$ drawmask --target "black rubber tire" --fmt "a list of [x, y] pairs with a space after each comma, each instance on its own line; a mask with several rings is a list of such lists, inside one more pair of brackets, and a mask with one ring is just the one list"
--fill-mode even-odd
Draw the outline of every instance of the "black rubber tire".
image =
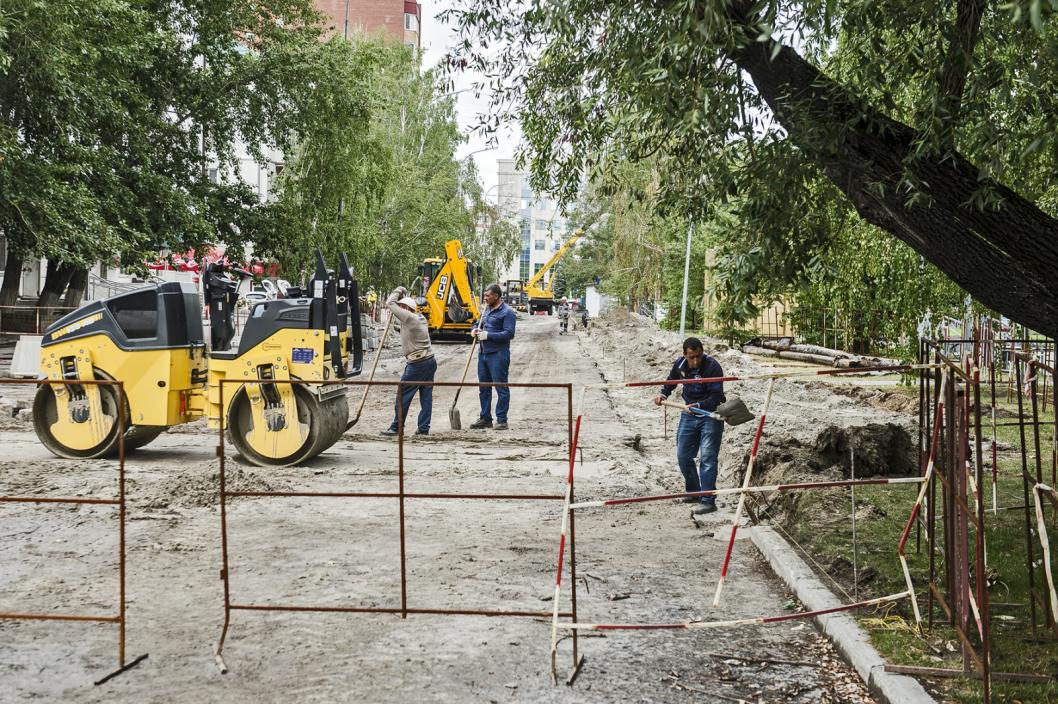
[[141, 425], [137, 426], [132, 426], [126, 431], [124, 440], [125, 450], [127, 452], [141, 448], [147, 445], [158, 437], [167, 430], [169, 426], [148, 426]]

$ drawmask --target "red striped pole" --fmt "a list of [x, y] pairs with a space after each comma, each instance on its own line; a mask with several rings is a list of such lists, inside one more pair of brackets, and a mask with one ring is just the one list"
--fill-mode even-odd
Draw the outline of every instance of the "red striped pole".
[[1041, 544], [1044, 564], [1044, 571], [1048, 584], [1052, 613], [1058, 613], [1058, 594], [1056, 590], [1051, 566], [1049, 537], [1044, 519], [1044, 515], [1040, 495], [1040, 491], [1045, 491], [1058, 498], [1058, 492], [1046, 484], [1037, 483], [1033, 492], [1038, 531]]
[[917, 517], [929, 485], [934, 469], [941, 419], [945, 409], [943, 401], [948, 377], [944, 374], [940, 384], [934, 416], [934, 426], [931, 434], [930, 449], [926, 468], [920, 489], [908, 520], [898, 545], [898, 556], [908, 590], [917, 626], [921, 629], [921, 616], [914, 593], [914, 589], [905, 554], [905, 547], [912, 527]]
[[923, 482], [925, 477], [907, 477], [809, 482], [753, 486], [746, 488], [733, 488], [683, 493], [620, 498], [579, 502], [570, 505], [571, 510], [599, 507], [608, 507], [655, 501], [693, 497], [726, 495], [738, 493], [760, 493], [857, 486], [863, 485], [910, 484]]
[[557, 678], [556, 660], [558, 637], [558, 621], [560, 605], [561, 581], [563, 570], [563, 562], [570, 512], [575, 460], [582, 416], [578, 415], [571, 444], [567, 484], [564, 502], [556, 576], [555, 589], [553, 599], [553, 614], [551, 652], [551, 672], [553, 681]]
[[752, 473], [758, 452], [760, 440], [773, 393], [774, 379], [770, 379], [764, 404], [753, 443], [750, 457], [744, 477], [742, 489], [734, 517], [732, 521], [731, 531], [713, 602], [714, 609], [719, 606], [723, 587], [728, 569], [740, 518], [743, 510], [746, 497], [746, 490], [749, 486], [752, 477]]
[[[585, 387], [598, 388], [621, 388], [693, 384], [736, 381], [771, 380], [773, 379], [870, 373], [875, 372], [904, 372], [909, 371], [942, 368], [947, 365], [940, 363], [915, 364], [888, 366], [854, 368], [826, 369], [814, 371], [797, 371], [738, 376], [725, 376], [693, 379], [657, 380], [643, 380], [630, 382], [616, 383], [592, 384]], [[956, 366], [957, 371], [962, 374], [962, 370]]]
[[558, 627], [569, 630], [630, 631], [659, 630], [691, 630], [732, 627], [746, 625], [762, 625], [837, 613], [899, 600], [908, 596], [908, 592], [899, 593], [863, 601], [815, 610], [774, 616], [724, 620], [720, 621], [693, 621], [665, 623], [620, 624], [610, 623], [599, 624], [581, 623], [561, 623]]

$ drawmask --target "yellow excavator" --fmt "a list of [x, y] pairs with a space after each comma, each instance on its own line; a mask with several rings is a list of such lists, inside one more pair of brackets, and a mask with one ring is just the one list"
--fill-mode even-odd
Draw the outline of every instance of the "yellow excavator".
[[555, 275], [548, 275], [584, 234], [584, 229], [577, 229], [541, 269], [535, 273], [525, 285], [524, 290], [527, 297], [527, 306], [530, 316], [538, 311], [546, 311], [548, 315], [552, 314], [555, 306], [554, 293]]
[[[434, 258], [426, 259], [419, 268], [420, 295], [417, 299], [418, 310], [427, 320], [431, 338], [469, 341], [471, 329], [480, 317], [480, 299], [474, 295], [475, 284], [474, 277], [475, 269], [465, 256], [460, 240], [448, 240], [445, 244], [445, 259]], [[476, 270], [480, 276], [480, 266]]]
[[[166, 428], [206, 417], [210, 428], [218, 428], [223, 416], [230, 441], [247, 462], [262, 466], [288, 466], [306, 461], [333, 445], [348, 427], [347, 387], [341, 385], [273, 383], [280, 380], [337, 381], [360, 374], [363, 355], [357, 286], [343, 253], [337, 274], [326, 267], [322, 253], [316, 252], [316, 271], [305, 289], [289, 289], [287, 298], [254, 304], [237, 344], [234, 338], [234, 313], [240, 281], [250, 273], [222, 264], [210, 264], [204, 273], [204, 293], [210, 319], [210, 347], [205, 343], [198, 290], [189, 283], [162, 283], [87, 304], [48, 327], [42, 340], [40, 369], [50, 381], [115, 380], [123, 382], [126, 396], [124, 448], [131, 451], [156, 439]], [[33, 406], [34, 431], [52, 453], [65, 458], [96, 458], [118, 452], [118, 393], [112, 385], [44, 383], [38, 387]], [[239, 380], [225, 385], [222, 406], [220, 381]]]

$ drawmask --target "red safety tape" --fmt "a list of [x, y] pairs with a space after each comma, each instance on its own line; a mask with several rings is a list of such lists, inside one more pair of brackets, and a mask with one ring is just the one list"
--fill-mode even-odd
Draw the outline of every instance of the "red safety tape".
[[596, 630], [659, 630], [688, 629], [688, 623], [670, 623], [668, 624], [598, 624], [595, 627]]
[[[582, 416], [578, 415], [576, 422], [571, 445], [570, 461], [567, 482], [567, 494], [566, 499], [567, 503], [564, 507], [564, 511], [568, 511], [568, 504], [573, 481], [576, 453], [581, 425]], [[563, 571], [563, 565], [564, 549], [566, 540], [565, 525], [563, 525], [563, 531], [560, 538], [560, 548], [558, 558], [556, 581], [556, 585], [560, 585]], [[563, 517], [565, 521], [565, 514]]]

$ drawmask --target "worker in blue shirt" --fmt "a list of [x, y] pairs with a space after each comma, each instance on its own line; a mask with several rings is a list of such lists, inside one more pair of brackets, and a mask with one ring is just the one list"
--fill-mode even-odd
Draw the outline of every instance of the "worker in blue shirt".
[[[516, 318], [515, 312], [502, 301], [502, 290], [497, 283], [487, 285], [484, 293], [485, 311], [470, 333], [478, 341], [480, 348], [478, 363], [478, 380], [482, 383], [508, 383], [510, 359], [510, 343], [515, 334]], [[492, 427], [497, 430], [507, 430], [510, 390], [506, 387], [498, 387], [494, 426], [491, 409], [492, 387], [482, 386], [479, 390], [481, 411], [479, 419], [469, 426], [476, 429]]]
[[[677, 456], [678, 464], [685, 481], [685, 492], [715, 491], [718, 469], [718, 458], [724, 424], [719, 420], [685, 411], [681, 415], [676, 437]], [[701, 339], [690, 337], [683, 342], [683, 356], [675, 361], [667, 380], [718, 378], [723, 376], [722, 368], [715, 359], [705, 354]], [[713, 413], [726, 399], [721, 381], [687, 384], [681, 384], [684, 403]], [[700, 504], [692, 513], [700, 515], [716, 511], [715, 495], [699, 497], [685, 497], [684, 502]], [[660, 405], [673, 393], [677, 385], [664, 385], [653, 403]]]

